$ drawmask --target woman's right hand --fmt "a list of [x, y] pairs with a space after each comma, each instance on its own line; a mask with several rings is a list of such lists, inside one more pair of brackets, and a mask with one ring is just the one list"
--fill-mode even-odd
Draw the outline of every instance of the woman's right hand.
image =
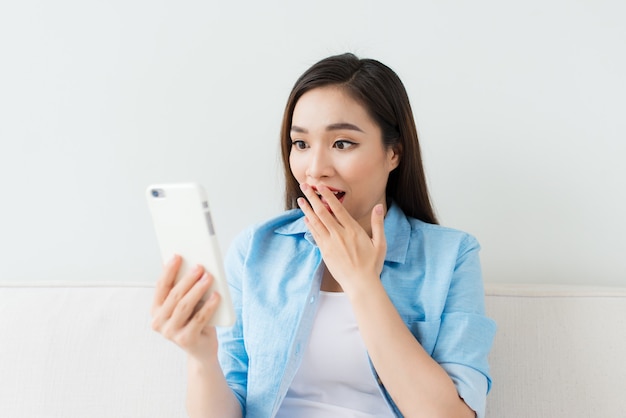
[[177, 274], [182, 262], [182, 258], [176, 254], [164, 267], [162, 275], [156, 285], [155, 294], [151, 311], [152, 319], [152, 328], [179, 346], [200, 363], [205, 363], [216, 360], [218, 343], [215, 328], [207, 324], [214, 314], [220, 301], [220, 295], [214, 291], [200, 307], [196, 308], [202, 297], [210, 287], [213, 281], [213, 276], [204, 270], [202, 266], [197, 266], [192, 272], [175, 283]]

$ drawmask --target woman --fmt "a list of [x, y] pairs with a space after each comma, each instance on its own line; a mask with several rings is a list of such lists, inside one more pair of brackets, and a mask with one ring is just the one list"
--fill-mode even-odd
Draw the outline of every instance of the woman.
[[202, 268], [172, 285], [181, 260], [177, 257], [167, 264], [156, 291], [153, 309], [153, 327], [188, 352], [188, 409], [191, 416], [238, 417], [482, 417], [489, 385], [487, 357], [496, 327], [484, 314], [484, 299], [477, 241], [466, 233], [438, 226], [429, 200], [414, 120], [406, 92], [395, 72], [379, 62], [346, 54], [323, 59], [305, 72], [295, 84], [285, 110], [281, 134], [288, 212], [245, 231], [236, 239], [225, 261], [237, 318], [235, 327], [217, 330], [206, 325], [220, 300], [216, 293], [195, 314], [193, 308], [213, 279]]

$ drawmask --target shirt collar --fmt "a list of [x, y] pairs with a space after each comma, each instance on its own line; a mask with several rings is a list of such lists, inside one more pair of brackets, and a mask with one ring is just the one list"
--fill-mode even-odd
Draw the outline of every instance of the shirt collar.
[[385, 235], [387, 243], [387, 252], [385, 261], [400, 263], [404, 263], [406, 259], [411, 235], [411, 223], [400, 207], [394, 202], [392, 202], [386, 214], [384, 223], [385, 231]]
[[[400, 263], [404, 263], [407, 255], [411, 232], [411, 225], [406, 216], [398, 205], [392, 202], [386, 214], [384, 223], [387, 246], [387, 253], [384, 261]], [[293, 221], [276, 229], [275, 233], [282, 235], [296, 235], [303, 234], [305, 239], [315, 245], [314, 240], [305, 223], [303, 215]]]

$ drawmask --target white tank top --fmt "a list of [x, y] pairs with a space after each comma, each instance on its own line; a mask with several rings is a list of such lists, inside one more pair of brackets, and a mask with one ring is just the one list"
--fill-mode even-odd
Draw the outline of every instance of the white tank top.
[[320, 298], [311, 335], [299, 369], [275, 418], [374, 418], [395, 417], [380, 391], [370, 367], [366, 349], [359, 332], [353, 312], [347, 296], [340, 292], [322, 292]]

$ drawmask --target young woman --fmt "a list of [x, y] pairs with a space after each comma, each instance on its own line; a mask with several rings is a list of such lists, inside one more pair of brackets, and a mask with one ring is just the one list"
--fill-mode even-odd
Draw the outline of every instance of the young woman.
[[168, 263], [157, 286], [152, 312], [154, 329], [183, 348], [188, 354], [188, 410], [191, 417], [313, 418], [318, 417], [483, 417], [489, 381], [487, 358], [495, 330], [494, 322], [485, 317], [483, 289], [477, 241], [466, 233], [438, 226], [428, 195], [414, 120], [406, 92], [395, 72], [379, 62], [346, 54], [323, 59], [305, 72], [296, 83], [286, 105], [281, 135], [288, 211], [239, 235], [226, 257], [226, 267], [237, 317], [236, 326], [217, 330], [207, 325], [220, 299], [216, 293], [194, 314], [194, 307], [213, 279], [199, 266], [194, 273], [172, 285], [181, 261], [178, 256]]

